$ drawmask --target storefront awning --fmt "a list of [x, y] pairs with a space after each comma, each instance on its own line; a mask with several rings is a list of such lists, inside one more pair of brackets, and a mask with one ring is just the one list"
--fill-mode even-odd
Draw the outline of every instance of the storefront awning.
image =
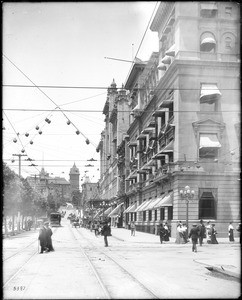
[[154, 209], [154, 206], [160, 201], [162, 201], [160, 200], [164, 197], [162, 196], [163, 197], [159, 197], [157, 198], [152, 200], [152, 201], [146, 208], [146, 210], [150, 210]]
[[220, 142], [219, 142], [216, 134], [200, 134], [200, 138], [199, 149], [206, 148], [220, 148], [221, 146]]
[[122, 203], [120, 204], [110, 212], [108, 216], [111, 217], [115, 217], [119, 215], [120, 215], [121, 211], [121, 206], [124, 204]]
[[112, 210], [112, 208], [110, 206], [108, 209], [104, 211], [104, 216], [107, 216]]
[[173, 206], [173, 192], [165, 195], [163, 195], [163, 197], [159, 200], [161, 201], [159, 201], [154, 205], [153, 209], [157, 209], [161, 207], [169, 206]]
[[221, 95], [221, 93], [217, 87], [217, 85], [213, 84], [202, 84], [201, 88], [200, 101], [202, 103], [208, 103], [210, 104], [217, 100]]
[[99, 217], [102, 213], [102, 210], [98, 210], [94, 216], [93, 219], [94, 217], [94, 219]]
[[173, 56], [174, 58], [175, 54], [175, 44], [173, 44], [165, 53], [165, 55], [169, 56]]
[[143, 211], [146, 206], [151, 202], [149, 201], [153, 201], [151, 200], [147, 200], [145, 201], [135, 209], [135, 212]]
[[136, 207], [136, 203], [131, 205], [122, 213], [130, 213], [135, 211]]

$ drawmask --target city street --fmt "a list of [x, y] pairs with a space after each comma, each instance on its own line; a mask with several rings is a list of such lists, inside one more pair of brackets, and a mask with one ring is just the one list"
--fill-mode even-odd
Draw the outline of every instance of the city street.
[[[160, 244], [158, 236], [144, 233], [136, 232], [136, 236], [130, 236], [130, 231], [122, 228], [112, 228], [112, 236], [108, 238], [109, 247], [105, 248], [102, 235], [97, 237], [87, 228], [72, 228], [68, 219], [62, 219], [62, 227], [53, 227], [53, 245], [56, 252], [38, 254], [38, 230], [23, 233], [3, 240], [4, 276], [4, 299], [118, 299], [122, 298], [126, 299], [203, 298], [238, 298], [240, 294], [240, 246], [238, 242], [232, 244], [222, 243], [215, 245], [204, 244], [196, 253], [191, 251], [191, 243], [185, 244], [175, 244], [173, 240], [164, 244]], [[210, 271], [205, 267], [221, 268], [225, 270], [224, 274], [214, 271]]]

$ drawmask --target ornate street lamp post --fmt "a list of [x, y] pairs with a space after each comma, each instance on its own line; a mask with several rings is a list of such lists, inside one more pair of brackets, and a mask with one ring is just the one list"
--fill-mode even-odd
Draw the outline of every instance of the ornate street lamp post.
[[182, 190], [181, 188], [180, 193], [181, 198], [186, 200], [186, 219], [187, 233], [189, 232], [189, 228], [188, 230], [189, 224], [189, 201], [192, 200], [195, 194], [194, 190], [191, 190], [189, 186], [185, 186], [184, 190]]

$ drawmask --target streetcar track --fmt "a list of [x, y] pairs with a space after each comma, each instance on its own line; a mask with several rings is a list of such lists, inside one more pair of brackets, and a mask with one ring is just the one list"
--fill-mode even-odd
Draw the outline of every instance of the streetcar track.
[[[92, 248], [88, 248], [89, 252], [91, 250], [94, 257], [90, 257], [89, 259], [88, 255], [83, 248], [80, 243], [79, 243], [81, 250], [85, 256], [94, 268], [97, 269], [91, 261], [91, 259], [98, 257], [96, 256], [98, 255], [93, 253], [93, 248], [100, 253], [105, 257], [114, 263], [118, 268], [122, 270], [122, 271], [126, 276], [127, 277], [128, 276], [136, 283], [145, 291], [150, 295], [152, 299], [160, 299], [156, 295], [141, 282], [135, 277], [126, 269], [121, 265], [113, 258], [106, 253], [101, 250], [97, 249], [97, 248], [91, 241], [84, 237], [80, 231], [76, 230], [76, 232], [90, 244], [94, 247]], [[75, 238], [76, 241], [77, 239], [72, 231], [70, 227], [69, 228]], [[99, 275], [98, 275], [99, 277], [101, 276]]]
[[[13, 254], [9, 256], [8, 257], [3, 259], [3, 263], [4, 262], [13, 257], [22, 252], [27, 248], [29, 247], [36, 242], [38, 242], [38, 238], [36, 241], [36, 239], [33, 241], [23, 248], [22, 248]], [[54, 231], [53, 229], [53, 233], [55, 232], [57, 228], [56, 227]]]
[[[100, 276], [96, 270], [95, 266], [93, 264], [81, 246], [80, 247], [80, 248], [82, 252], [83, 256], [84, 255], [88, 262], [95, 276], [103, 291], [106, 296], [106, 299], [112, 299], [112, 297], [111, 297], [109, 292], [106, 288]], [[68, 226], [69, 229], [72, 234], [73, 237], [76, 242], [77, 240], [77, 239], [74, 234], [70, 226]], [[80, 245], [79, 242], [78, 244]]]
[[[39, 254], [39, 248], [36, 252], [36, 249], [25, 262], [19, 267], [17, 271], [15, 271], [13, 275], [4, 283], [3, 288], [5, 288], [19, 273], [29, 262], [32, 258], [38, 254]], [[5, 262], [9, 259], [24, 251], [22, 250], [24, 250], [29, 247], [36, 242], [36, 238], [35, 241], [32, 242], [25, 247], [21, 249], [17, 252], [10, 256], [4, 260], [2, 261]], [[57, 229], [58, 228], [55, 228], [56, 230], [53, 230], [53, 233], [56, 232]]]

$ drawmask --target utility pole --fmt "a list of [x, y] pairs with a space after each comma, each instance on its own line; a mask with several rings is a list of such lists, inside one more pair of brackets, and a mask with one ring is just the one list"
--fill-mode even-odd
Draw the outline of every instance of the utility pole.
[[24, 156], [28, 156], [25, 154], [13, 154], [13, 156], [18, 156], [19, 160], [19, 176], [21, 176], [21, 157]]
[[[25, 154], [13, 154], [13, 156], [18, 156], [19, 160], [19, 178], [21, 175], [21, 157], [24, 156], [28, 156]], [[17, 229], [19, 233], [20, 231], [20, 212], [18, 209], [17, 222]], [[14, 223], [13, 226], [14, 228]]]

